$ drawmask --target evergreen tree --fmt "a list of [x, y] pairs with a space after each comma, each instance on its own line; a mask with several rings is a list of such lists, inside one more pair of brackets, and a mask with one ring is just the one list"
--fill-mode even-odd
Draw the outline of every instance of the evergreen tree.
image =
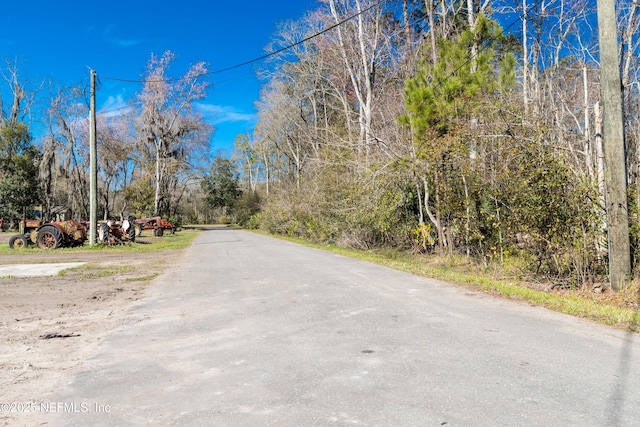
[[[418, 181], [424, 191], [423, 208], [434, 227], [440, 251], [447, 247], [452, 250], [457, 240], [463, 240], [468, 248], [472, 235], [476, 234], [472, 228], [474, 205], [472, 184], [474, 172], [478, 167], [476, 157], [480, 142], [477, 133], [483, 109], [497, 101], [499, 93], [508, 91], [513, 83], [514, 61], [508, 52], [502, 53], [503, 40], [502, 30], [498, 24], [483, 16], [479, 16], [475, 34], [467, 29], [454, 39], [441, 39], [438, 44], [439, 60], [434, 64], [425, 59], [416, 72], [416, 76], [406, 82], [405, 95], [406, 115], [399, 120], [410, 127], [413, 138], [414, 159], [413, 164]], [[453, 229], [466, 230], [465, 238], [460, 238], [452, 233]], [[472, 56], [472, 45], [481, 46], [477, 54]], [[420, 223], [419, 230], [425, 230], [424, 225]], [[418, 236], [422, 241], [426, 236]]]
[[27, 125], [21, 122], [11, 121], [0, 125], [0, 218], [8, 219], [21, 217], [24, 208], [29, 212], [33, 211], [33, 206], [40, 203], [41, 193], [38, 178], [38, 161], [40, 153], [31, 143], [31, 138]]
[[239, 182], [239, 177], [234, 164], [231, 160], [217, 156], [214, 161], [210, 175], [204, 178], [201, 185], [205, 195], [204, 201], [210, 207], [214, 209], [219, 208], [224, 216], [233, 214], [237, 201], [240, 195]]

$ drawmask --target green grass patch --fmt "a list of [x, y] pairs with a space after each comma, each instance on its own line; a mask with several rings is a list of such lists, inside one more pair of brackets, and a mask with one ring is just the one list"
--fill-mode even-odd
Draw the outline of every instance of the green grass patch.
[[134, 282], [147, 281], [151, 281], [157, 277], [159, 275], [157, 274], [152, 274], [148, 275], [139, 277], [130, 278], [126, 278], [125, 281], [127, 282]]

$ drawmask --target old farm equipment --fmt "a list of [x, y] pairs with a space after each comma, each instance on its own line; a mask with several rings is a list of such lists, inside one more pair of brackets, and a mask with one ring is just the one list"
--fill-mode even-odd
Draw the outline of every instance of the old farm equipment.
[[98, 228], [98, 240], [105, 245], [116, 245], [134, 242], [135, 241], [136, 233], [134, 224], [136, 218], [130, 217], [123, 220], [122, 225], [112, 220], [108, 220], [101, 223]]
[[56, 249], [62, 247], [78, 246], [83, 244], [87, 237], [87, 232], [85, 227], [75, 220], [71, 220], [48, 222], [37, 220], [23, 219], [19, 224], [19, 234], [12, 236], [9, 241], [10, 248], [19, 248], [28, 246], [30, 244], [35, 244], [42, 249]]
[[173, 233], [175, 229], [172, 223], [167, 220], [163, 219], [159, 216], [155, 217], [137, 219], [136, 222], [137, 235], [140, 237], [142, 230], [153, 230], [154, 236], [163, 236], [165, 230], [169, 230]]

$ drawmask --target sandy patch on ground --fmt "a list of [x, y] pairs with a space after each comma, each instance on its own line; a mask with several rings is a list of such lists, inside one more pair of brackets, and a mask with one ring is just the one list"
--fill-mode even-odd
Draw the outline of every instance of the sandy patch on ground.
[[[0, 426], [19, 425], [20, 416], [17, 412], [23, 404], [47, 402], [47, 396], [69, 375], [80, 368], [82, 364], [96, 349], [105, 334], [134, 321], [128, 314], [131, 307], [143, 294], [152, 279], [163, 270], [172, 267], [180, 255], [179, 251], [150, 252], [136, 254], [104, 251], [70, 252], [53, 251], [43, 254], [21, 254], [17, 250], [15, 254], [0, 255], [0, 265], [31, 263], [84, 263], [76, 268], [64, 270], [60, 275], [39, 277], [0, 277]], [[0, 233], [0, 245], [6, 245], [11, 233]], [[155, 239], [142, 237], [140, 241]]]

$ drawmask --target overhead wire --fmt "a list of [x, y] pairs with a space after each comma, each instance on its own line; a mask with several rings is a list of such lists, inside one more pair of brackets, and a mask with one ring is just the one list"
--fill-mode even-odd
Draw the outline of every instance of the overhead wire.
[[[388, 0], [380, 0], [364, 9], [324, 29], [293, 43], [261, 56], [224, 68], [206, 72], [188, 78], [199, 78], [218, 74], [246, 66], [266, 59], [291, 49], [328, 32], [352, 20], [387, 1]], [[481, 47], [462, 64], [443, 79], [436, 82], [439, 87], [451, 78], [459, 71], [470, 63], [481, 53], [495, 42], [495, 38], [491, 37]], [[103, 79], [115, 81], [134, 83], [157, 82], [166, 82], [177, 81], [185, 79], [187, 77], [151, 80], [147, 79], [130, 79], [107, 76], [102, 76]], [[545, 0], [537, 0], [534, 4], [524, 10], [522, 16], [518, 15], [511, 23], [504, 28], [503, 32], [507, 32], [510, 29], [518, 22], [528, 17], [531, 11], [539, 6]], [[233, 77], [217, 82], [218, 84], [239, 79], [245, 76], [246, 75]], [[101, 114], [104, 114], [130, 108], [129, 106], [101, 112]], [[415, 23], [405, 23], [405, 25], [414, 25]]]

